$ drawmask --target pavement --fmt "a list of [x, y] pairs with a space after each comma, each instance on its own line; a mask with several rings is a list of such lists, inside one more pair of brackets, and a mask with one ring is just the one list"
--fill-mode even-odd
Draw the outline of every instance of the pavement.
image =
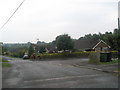
[[[103, 66], [93, 65], [88, 63], [88, 59], [86, 58], [80, 58], [62, 59], [42, 61], [34, 61], [18, 59], [11, 58], [7, 57], [7, 58], [13, 66], [10, 68], [3, 68], [3, 74], [2, 72], [3, 80], [3, 88], [118, 88], [118, 76], [98, 70], [92, 68], [103, 69], [106, 67], [105, 64], [103, 68]], [[117, 65], [111, 65], [106, 68], [107, 70], [111, 70], [113, 66], [115, 70], [117, 67]]]

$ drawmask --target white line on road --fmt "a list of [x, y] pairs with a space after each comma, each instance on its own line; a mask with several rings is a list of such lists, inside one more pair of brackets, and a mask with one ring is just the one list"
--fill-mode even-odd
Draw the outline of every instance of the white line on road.
[[68, 76], [55, 78], [43, 79], [38, 80], [34, 80], [24, 81], [24, 83], [28, 83], [37, 82], [47, 81], [58, 80], [69, 79], [74, 78], [87, 77], [95, 77], [93, 76], [104, 75], [102, 74], [95, 74], [93, 75], [89, 75], [77, 76]]

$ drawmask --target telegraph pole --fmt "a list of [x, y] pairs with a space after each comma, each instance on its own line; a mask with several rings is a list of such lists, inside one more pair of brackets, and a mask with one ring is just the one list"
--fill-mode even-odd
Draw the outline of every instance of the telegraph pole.
[[118, 3], [118, 29], [120, 29], [120, 0]]

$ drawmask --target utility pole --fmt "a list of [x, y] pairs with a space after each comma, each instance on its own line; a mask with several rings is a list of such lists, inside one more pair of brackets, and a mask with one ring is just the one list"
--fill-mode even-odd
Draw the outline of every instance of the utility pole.
[[118, 3], [118, 29], [120, 29], [120, 0]]

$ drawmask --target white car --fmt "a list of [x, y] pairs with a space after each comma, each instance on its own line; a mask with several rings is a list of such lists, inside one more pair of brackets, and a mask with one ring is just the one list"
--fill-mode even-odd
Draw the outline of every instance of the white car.
[[28, 55], [24, 55], [23, 58], [24, 59], [29, 59], [29, 56]]

